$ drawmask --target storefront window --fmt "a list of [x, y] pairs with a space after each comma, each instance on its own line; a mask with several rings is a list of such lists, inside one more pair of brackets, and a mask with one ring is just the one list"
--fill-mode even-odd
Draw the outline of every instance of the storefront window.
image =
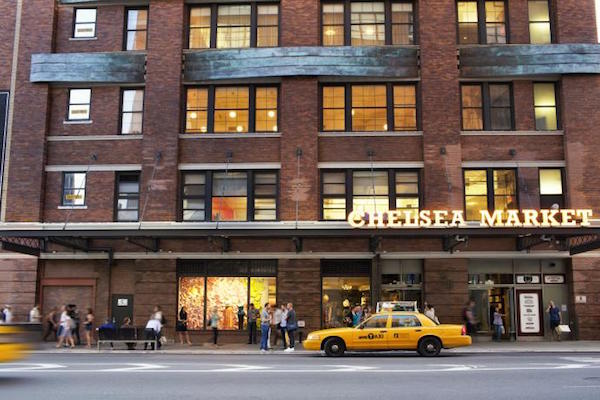
[[188, 315], [188, 322], [187, 327], [191, 330], [196, 330], [203, 329], [204, 325], [204, 318], [205, 284], [205, 278], [201, 277], [181, 277], [179, 280], [179, 292], [178, 311], [184, 306]]
[[370, 306], [370, 278], [366, 276], [364, 277], [323, 277], [322, 282], [322, 290], [323, 296], [322, 300], [323, 310], [323, 327], [328, 328], [344, 326], [344, 317], [355, 305]]
[[416, 301], [419, 307], [422, 303], [422, 275], [423, 271], [422, 260], [383, 260], [381, 267], [381, 301]]
[[206, 320], [208, 321], [212, 314], [214, 309], [216, 309], [220, 318], [218, 326], [220, 330], [231, 330], [238, 329], [237, 311], [239, 306], [246, 306], [248, 295], [248, 278], [228, 277], [208, 277], [207, 280], [206, 290], [207, 294], [206, 299]]
[[267, 302], [273, 306], [277, 305], [276, 304], [276, 278], [272, 277], [262, 277], [258, 278], [250, 278], [250, 302], [255, 304], [256, 307], [262, 309]]

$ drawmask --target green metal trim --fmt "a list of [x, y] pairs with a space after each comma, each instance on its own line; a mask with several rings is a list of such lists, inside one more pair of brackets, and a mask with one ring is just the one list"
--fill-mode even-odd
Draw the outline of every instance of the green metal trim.
[[382, 78], [418, 78], [418, 48], [413, 46], [409, 47], [377, 46], [365, 47], [297, 47], [251, 48], [228, 50], [217, 49], [190, 51], [185, 54], [184, 80], [188, 82], [214, 80], [295, 76], [351, 76]]
[[463, 47], [459, 49], [460, 65], [460, 75], [464, 78], [483, 78], [533, 76], [565, 74], [600, 74], [600, 45], [594, 44], [553, 44], [551, 45], [504, 45]]
[[32, 55], [30, 81], [34, 83], [144, 83], [146, 54], [142, 53], [126, 52], [113, 52], [111, 53], [56, 53], [36, 54]]

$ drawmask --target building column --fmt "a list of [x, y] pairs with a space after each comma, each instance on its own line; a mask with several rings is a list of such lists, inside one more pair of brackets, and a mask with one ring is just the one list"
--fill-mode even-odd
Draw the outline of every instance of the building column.
[[468, 286], [468, 259], [453, 259], [425, 259], [423, 267], [423, 276], [424, 300], [433, 305], [436, 311], [436, 314], [442, 323], [452, 323], [463, 324], [462, 310], [469, 297]]
[[577, 339], [582, 340], [600, 340], [600, 259], [596, 258], [572, 258], [572, 267], [570, 279], [570, 291], [572, 294], [570, 309], [574, 310], [576, 325], [576, 331]]
[[277, 300], [278, 304], [283, 304], [292, 302], [296, 311], [297, 319], [305, 321], [306, 325], [303, 331], [307, 333], [313, 330], [320, 329], [321, 325], [321, 277], [320, 260], [310, 259], [298, 260], [280, 259], [278, 265], [277, 290]]

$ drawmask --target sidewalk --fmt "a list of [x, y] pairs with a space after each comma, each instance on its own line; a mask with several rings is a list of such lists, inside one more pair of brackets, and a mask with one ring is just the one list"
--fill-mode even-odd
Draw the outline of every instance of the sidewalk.
[[[561, 342], [506, 342], [502, 343], [488, 342], [477, 342], [468, 347], [447, 350], [443, 350], [441, 354], [478, 354], [501, 353], [576, 353], [595, 352], [600, 353], [600, 341], [563, 341]], [[200, 344], [191, 346], [175, 344], [168, 344], [157, 352], [148, 351], [144, 353], [168, 354], [195, 355], [261, 355], [258, 345], [236, 344], [229, 344], [214, 346], [210, 344]], [[79, 345], [76, 349], [56, 349], [54, 343], [40, 343], [37, 349], [30, 351], [34, 354], [104, 354], [108, 353], [123, 354], [129, 353], [123, 345], [117, 346], [117, 350], [111, 350], [108, 345], [103, 345], [102, 350], [98, 351], [94, 345], [91, 350]], [[298, 355], [317, 354], [303, 349], [300, 343], [294, 352], [285, 352], [280, 348], [270, 351], [269, 355]], [[136, 354], [145, 352], [137, 349]]]

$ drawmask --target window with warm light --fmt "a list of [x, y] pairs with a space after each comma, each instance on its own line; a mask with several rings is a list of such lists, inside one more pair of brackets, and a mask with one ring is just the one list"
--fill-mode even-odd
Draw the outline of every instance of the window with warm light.
[[413, 216], [418, 215], [420, 201], [419, 194], [419, 172], [411, 170], [344, 170], [340, 171], [323, 171], [321, 176], [322, 220], [345, 220], [349, 211], [354, 210], [360, 212], [386, 211], [392, 209], [408, 212]]
[[148, 9], [142, 8], [138, 9], [128, 9], [126, 15], [126, 30], [124, 50], [130, 51], [133, 50], [145, 50], [147, 45], [147, 33], [148, 13]]
[[549, 0], [528, 0], [529, 23], [530, 43], [533, 44], [548, 44], [552, 43], [552, 37], [551, 22]]
[[512, 169], [484, 169], [480, 170], [464, 170], [465, 216], [468, 221], [480, 220], [481, 215], [480, 211], [487, 210], [491, 211], [498, 210], [504, 211], [518, 208], [517, 199], [517, 188], [516, 171]]
[[554, 82], [545, 82], [541, 83], [534, 83], [534, 98], [535, 120], [536, 130], [544, 131], [545, 130], [557, 130], [559, 125], [558, 120], [557, 100], [556, 91], [556, 86]]
[[539, 169], [539, 180], [540, 202], [540, 208], [544, 209], [563, 208], [565, 205], [563, 187], [563, 173], [562, 169]]
[[278, 87], [274, 86], [225, 86], [191, 87], [187, 89], [185, 133], [246, 133], [250, 132], [267, 133], [278, 132]]
[[415, 84], [384, 84], [329, 84], [322, 86], [322, 130], [326, 132], [339, 132], [343, 131], [362, 132], [407, 131], [414, 131], [418, 129], [417, 118], [417, 97]]
[[505, 1], [470, 0], [468, 1], [457, 1], [457, 26], [458, 44], [503, 44], [508, 43], [506, 24], [507, 13]]
[[470, 83], [461, 85], [462, 127], [464, 131], [475, 130], [496, 130], [500, 131], [513, 130], [514, 126], [512, 91], [511, 83], [494, 83], [472, 84]]
[[359, 46], [407, 45], [415, 45], [414, 28], [414, 8], [413, 1], [395, 1], [389, 0], [373, 2], [344, 0], [345, 1], [322, 1], [322, 45], [327, 46], [340, 46], [344, 45]]
[[221, 48], [276, 47], [279, 43], [279, 4], [261, 4], [254, 3], [250, 4], [216, 4], [204, 6], [190, 6], [189, 16], [188, 47], [192, 49]]
[[277, 171], [200, 171], [182, 173], [181, 212], [182, 221], [273, 221], [277, 219], [278, 175]]

